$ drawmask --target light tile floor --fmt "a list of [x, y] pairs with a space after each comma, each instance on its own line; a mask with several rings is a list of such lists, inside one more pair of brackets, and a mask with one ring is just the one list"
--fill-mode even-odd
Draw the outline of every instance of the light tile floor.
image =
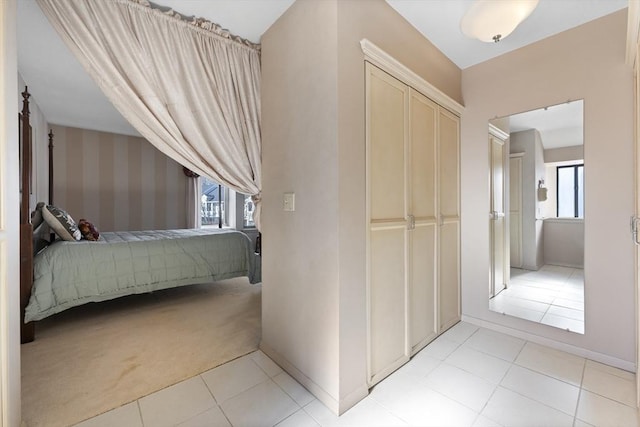
[[583, 270], [559, 266], [546, 265], [537, 271], [533, 271], [511, 268], [511, 279], [509, 287], [490, 300], [490, 309], [497, 312], [583, 334], [584, 330], [584, 275]]
[[638, 426], [640, 418], [635, 407], [635, 378], [634, 374], [573, 355], [462, 322], [445, 333], [416, 355], [405, 365], [372, 389], [371, 394], [339, 418], [260, 351], [255, 352], [197, 376], [77, 425], [77, 427], [124, 426], [160, 427], [165, 426], [307, 427], [318, 426], [463, 426], [484, 427], [551, 426], [555, 427], [620, 426]]

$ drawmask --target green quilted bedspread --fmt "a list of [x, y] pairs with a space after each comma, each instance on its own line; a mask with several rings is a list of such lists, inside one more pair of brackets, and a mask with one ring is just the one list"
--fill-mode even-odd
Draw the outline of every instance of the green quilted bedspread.
[[25, 322], [39, 320], [72, 307], [91, 302], [97, 302], [133, 294], [145, 293], [184, 285], [204, 283], [236, 277], [247, 276], [252, 284], [260, 281], [260, 259], [253, 251], [250, 239], [243, 233], [233, 230], [206, 229], [103, 232], [98, 242], [84, 241], [77, 242], [57, 241], [34, 257], [34, 283], [25, 315]]

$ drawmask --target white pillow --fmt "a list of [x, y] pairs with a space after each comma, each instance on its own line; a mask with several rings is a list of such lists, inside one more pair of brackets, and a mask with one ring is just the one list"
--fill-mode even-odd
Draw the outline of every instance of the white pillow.
[[45, 221], [63, 240], [70, 241], [76, 241], [81, 239], [82, 235], [75, 222], [68, 213], [61, 209], [51, 205], [47, 205], [42, 208], [42, 214]]

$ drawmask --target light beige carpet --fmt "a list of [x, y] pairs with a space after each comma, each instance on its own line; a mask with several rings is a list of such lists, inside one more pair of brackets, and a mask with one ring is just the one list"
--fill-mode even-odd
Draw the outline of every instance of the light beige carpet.
[[22, 345], [22, 405], [23, 419], [29, 427], [48, 426], [69, 426], [144, 396], [258, 349], [261, 333], [261, 285], [250, 285], [245, 277], [204, 285], [190, 286], [78, 307], [36, 323], [36, 341]]

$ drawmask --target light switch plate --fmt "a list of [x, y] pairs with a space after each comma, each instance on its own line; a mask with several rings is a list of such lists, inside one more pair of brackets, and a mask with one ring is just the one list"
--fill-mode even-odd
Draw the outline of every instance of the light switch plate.
[[283, 207], [284, 211], [295, 211], [295, 193], [291, 192], [287, 193], [284, 193], [283, 202]]

